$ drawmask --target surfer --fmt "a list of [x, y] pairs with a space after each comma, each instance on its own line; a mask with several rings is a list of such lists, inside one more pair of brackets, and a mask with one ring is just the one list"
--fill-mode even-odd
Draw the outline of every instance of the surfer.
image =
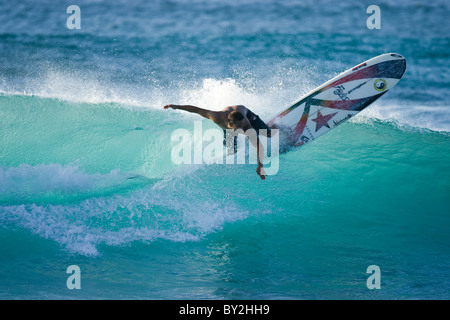
[[[234, 129], [232, 130], [242, 129], [252, 143], [257, 149], [258, 166], [256, 171], [263, 181], [266, 176], [266, 174], [263, 168], [264, 148], [259, 139], [260, 129], [266, 129], [260, 132], [267, 137], [271, 137], [271, 129], [261, 120], [259, 116], [255, 114], [244, 106], [243, 105], [229, 106], [220, 111], [212, 111], [189, 105], [174, 105], [170, 104], [163, 107], [165, 109], [177, 109], [199, 114], [203, 117], [211, 120], [224, 130], [224, 146], [226, 142], [226, 129]], [[248, 134], [248, 129], [254, 129], [256, 132], [257, 140], [254, 139], [254, 135]], [[236, 136], [234, 136], [234, 153], [237, 149], [237, 144]]]

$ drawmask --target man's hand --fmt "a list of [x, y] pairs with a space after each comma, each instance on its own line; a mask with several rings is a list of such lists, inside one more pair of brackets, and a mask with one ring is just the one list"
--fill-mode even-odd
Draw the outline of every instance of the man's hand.
[[262, 180], [265, 180], [266, 176], [266, 174], [262, 166], [263, 165], [258, 165], [258, 166], [256, 170], [257, 174], [259, 175]]
[[176, 109], [176, 105], [170, 104], [168, 105], [166, 105], [162, 108], [166, 109], [173, 108], [171, 109]]

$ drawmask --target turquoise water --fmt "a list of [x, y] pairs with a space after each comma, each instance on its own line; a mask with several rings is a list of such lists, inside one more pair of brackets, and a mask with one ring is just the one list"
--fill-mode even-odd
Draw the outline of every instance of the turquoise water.
[[[449, 299], [450, 277], [450, 161], [449, 68], [450, 44], [448, 18], [450, 6], [446, 1], [427, 3], [416, 1], [379, 2], [382, 18], [381, 30], [367, 30], [366, 23], [368, 2], [294, 1], [175, 1], [78, 2], [82, 19], [80, 31], [66, 29], [68, 2], [57, 5], [50, 1], [0, 4], [0, 218], [0, 299]], [[279, 172], [262, 181], [256, 176], [256, 165], [175, 165], [171, 159], [173, 131], [180, 128], [191, 130], [199, 116], [161, 109], [168, 103], [191, 104], [218, 110], [230, 104], [246, 104], [266, 121], [305, 93], [352, 66], [384, 52], [397, 52], [407, 57], [407, 71], [398, 85], [355, 118], [306, 146], [279, 156]], [[381, 271], [381, 290], [369, 290], [366, 285], [368, 266], [377, 264]], [[81, 290], [68, 290], [66, 268], [77, 264], [81, 270]], [[213, 124], [203, 119], [203, 129], [215, 128]]]

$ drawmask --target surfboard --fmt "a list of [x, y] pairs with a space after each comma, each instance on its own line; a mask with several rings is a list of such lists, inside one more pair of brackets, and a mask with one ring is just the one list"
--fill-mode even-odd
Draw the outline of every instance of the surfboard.
[[361, 63], [352, 68], [347, 70], [308, 93], [272, 119], [267, 123], [269, 127], [280, 129], [280, 145], [290, 148], [301, 146], [314, 140], [350, 119], [386, 93], [396, 85], [402, 77], [406, 69], [406, 58], [396, 53], [387, 53]]

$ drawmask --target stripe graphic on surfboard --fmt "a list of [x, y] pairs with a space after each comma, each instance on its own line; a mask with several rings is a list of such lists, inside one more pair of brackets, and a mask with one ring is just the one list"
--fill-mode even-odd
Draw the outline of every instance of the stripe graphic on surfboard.
[[368, 60], [344, 72], [313, 90], [291, 106], [279, 114], [267, 123], [270, 127], [274, 127], [289, 132], [286, 143], [292, 146], [300, 146], [315, 139], [351, 118], [394, 87], [402, 77], [406, 69], [406, 61], [404, 57], [395, 53], [387, 53]]

